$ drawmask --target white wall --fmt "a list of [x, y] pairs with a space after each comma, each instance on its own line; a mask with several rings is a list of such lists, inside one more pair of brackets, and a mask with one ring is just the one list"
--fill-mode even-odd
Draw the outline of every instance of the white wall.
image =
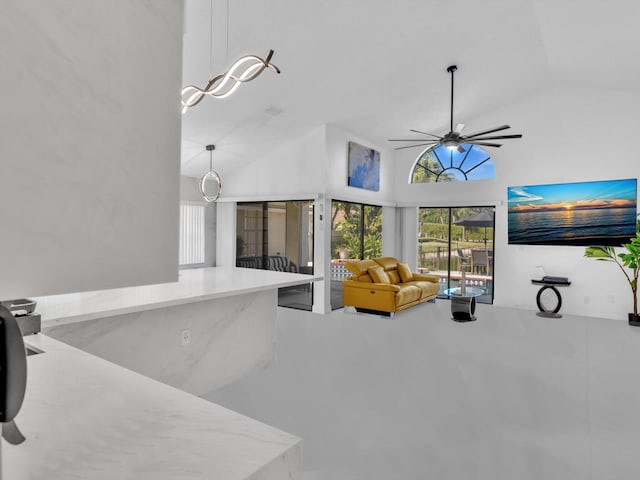
[[398, 217], [396, 208], [391, 206], [384, 206], [382, 209], [382, 256], [397, 256], [398, 254], [396, 247], [401, 243], [400, 228], [400, 220]]
[[2, 106], [0, 113], [0, 264], [0, 298], [43, 295], [177, 280], [180, 129], [179, 95], [182, 69], [182, 2], [168, 0], [149, 2], [87, 2], [80, 0], [64, 0], [59, 2], [10, 0], [3, 2], [0, 18], [0, 51]]
[[399, 207], [398, 210], [402, 233], [399, 245], [399, 249], [396, 256], [401, 259], [411, 267], [413, 271], [417, 271], [418, 263], [418, 247], [417, 243], [418, 233], [418, 211], [417, 207]]
[[[329, 124], [326, 128], [326, 194], [335, 199], [378, 205], [382, 205], [386, 202], [394, 202], [394, 170], [393, 151], [385, 146], [376, 144]], [[362, 145], [380, 151], [380, 189], [378, 192], [347, 186], [348, 168], [348, 141], [353, 141]]]
[[254, 159], [246, 159], [234, 169], [222, 175], [223, 189], [220, 201], [240, 198], [267, 200], [281, 200], [288, 199], [291, 194], [306, 194], [322, 191], [324, 183], [325, 147], [325, 127], [321, 126], [299, 139], [294, 139], [288, 144], [268, 155]]
[[507, 245], [507, 215], [506, 192], [509, 186], [631, 178], [637, 178], [640, 171], [631, 141], [640, 126], [637, 116], [640, 100], [640, 93], [585, 89], [552, 88], [540, 92], [468, 123], [468, 131], [509, 123], [514, 133], [524, 133], [522, 140], [507, 140], [501, 149], [489, 149], [496, 167], [497, 179], [459, 184], [455, 183], [407, 185], [408, 172], [416, 152], [401, 151], [397, 157], [398, 173], [395, 179], [395, 197], [400, 204], [432, 206], [459, 205], [496, 205], [495, 304], [536, 310], [535, 298], [538, 288], [529, 282], [536, 276], [536, 265], [543, 265], [547, 274], [568, 276], [572, 282], [571, 286], [563, 289], [563, 312], [601, 317], [625, 319], [632, 307], [630, 289], [616, 266], [583, 258], [584, 247], [575, 247]]
[[[220, 201], [243, 199], [282, 200], [290, 199], [292, 195], [315, 194], [322, 193], [333, 198], [380, 205], [393, 201], [394, 178], [393, 150], [376, 144], [331, 125], [322, 125], [301, 138], [293, 140], [279, 149], [263, 157], [249, 160], [223, 175], [224, 189]], [[380, 192], [376, 192], [347, 186], [348, 169], [347, 156], [348, 141], [353, 141], [381, 152]]]
[[327, 281], [315, 282], [313, 296], [314, 300], [313, 313], [326, 313], [331, 311], [330, 284], [331, 234], [331, 200], [323, 195], [320, 195], [314, 205], [314, 273], [323, 276]]
[[[393, 155], [391, 150], [333, 126], [322, 125], [305, 136], [262, 158], [256, 159], [223, 175], [224, 190], [218, 204], [217, 230], [218, 234], [217, 265], [228, 264], [234, 257], [235, 247], [231, 240], [225, 241], [223, 237], [235, 238], [235, 217], [231, 209], [237, 201], [315, 199], [315, 273], [329, 279], [331, 227], [327, 221], [330, 216], [332, 198], [383, 206], [384, 223], [383, 250], [385, 255], [396, 255], [398, 232], [393, 200]], [[348, 186], [347, 181], [348, 169], [347, 156], [348, 140], [379, 150], [381, 154], [380, 191], [376, 192]], [[314, 311], [319, 313], [330, 310], [330, 286], [328, 282], [316, 282], [314, 289]]]
[[217, 240], [216, 245], [216, 266], [235, 266], [236, 262], [236, 202], [216, 202], [216, 236]]

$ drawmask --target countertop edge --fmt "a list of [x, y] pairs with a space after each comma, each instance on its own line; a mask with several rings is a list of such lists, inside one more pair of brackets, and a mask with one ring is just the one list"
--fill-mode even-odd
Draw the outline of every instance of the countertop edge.
[[[256, 270], [238, 267], [210, 267], [203, 269], [184, 270], [180, 272], [180, 278], [178, 282], [163, 284], [128, 287], [115, 289], [40, 297], [35, 297], [37, 304], [36, 310], [41, 316], [42, 328], [49, 328], [68, 324], [94, 320], [107, 317], [204, 301], [304, 284], [323, 280], [324, 276], [262, 270]], [[229, 281], [237, 283], [229, 285]]]

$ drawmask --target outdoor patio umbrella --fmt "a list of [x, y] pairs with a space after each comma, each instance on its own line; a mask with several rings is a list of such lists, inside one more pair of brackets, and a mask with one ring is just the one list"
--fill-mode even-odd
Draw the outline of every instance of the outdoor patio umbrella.
[[484, 236], [485, 250], [486, 248], [487, 241], [486, 232], [486, 228], [494, 225], [494, 214], [484, 210], [483, 211], [465, 218], [455, 221], [454, 224], [466, 227], [484, 227]]

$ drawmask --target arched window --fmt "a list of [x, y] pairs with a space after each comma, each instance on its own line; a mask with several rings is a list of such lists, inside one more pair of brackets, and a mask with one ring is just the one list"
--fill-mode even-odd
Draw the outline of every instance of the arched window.
[[409, 179], [409, 183], [420, 183], [477, 180], [495, 178], [495, 169], [490, 156], [479, 146], [471, 144], [461, 144], [463, 151], [447, 149], [444, 145], [439, 144], [428, 148], [419, 155], [413, 165]]

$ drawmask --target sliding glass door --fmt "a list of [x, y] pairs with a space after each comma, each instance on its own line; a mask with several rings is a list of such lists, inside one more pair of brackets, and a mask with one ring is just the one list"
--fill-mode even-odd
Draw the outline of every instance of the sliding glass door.
[[443, 292], [449, 288], [459, 287], [463, 281], [466, 286], [478, 287], [485, 293], [476, 299], [481, 303], [493, 303], [494, 289], [493, 263], [494, 257], [494, 229], [495, 207], [446, 207], [442, 208], [419, 208], [418, 243], [419, 270], [440, 276], [440, 298], [448, 298]]
[[[313, 200], [298, 201], [252, 202], [238, 203], [237, 208], [236, 237], [236, 266], [240, 267], [309, 274], [313, 274]], [[279, 289], [279, 305], [307, 310], [311, 310], [313, 304], [311, 284], [284, 288]]]
[[350, 259], [360, 259], [381, 257], [382, 253], [382, 207], [357, 203], [333, 200], [332, 204], [331, 217], [332, 232], [331, 243], [331, 303], [332, 309], [342, 308], [342, 280], [351, 275], [343, 265]]

